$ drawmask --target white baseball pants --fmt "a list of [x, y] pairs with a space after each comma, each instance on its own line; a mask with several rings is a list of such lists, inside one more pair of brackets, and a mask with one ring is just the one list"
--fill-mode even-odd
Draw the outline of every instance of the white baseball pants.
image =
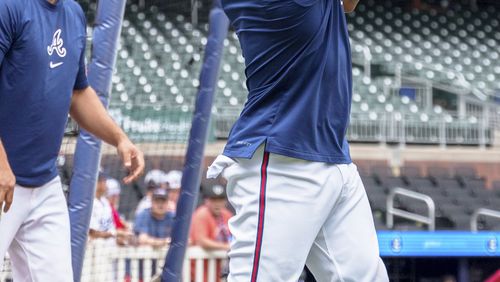
[[208, 170], [208, 177], [213, 177], [222, 171], [222, 176], [228, 180], [227, 189], [228, 199], [235, 209], [237, 214], [228, 223], [233, 236], [230, 254], [230, 267], [229, 282], [296, 282], [306, 264], [318, 282], [337, 281], [370, 282], [389, 281], [385, 267], [379, 256], [379, 249], [371, 211], [363, 185], [355, 164], [337, 165], [301, 160], [264, 152], [262, 145], [251, 159], [239, 159], [234, 160], [220, 155]]
[[0, 222], [0, 270], [2, 267], [6, 251], [8, 251], [12, 264], [13, 278], [14, 282], [68, 282], [73, 281], [71, 260], [70, 227], [68, 209], [59, 177], [57, 177], [48, 183], [38, 188], [27, 188], [16, 185], [14, 192], [14, 199], [10, 211], [1, 215]]

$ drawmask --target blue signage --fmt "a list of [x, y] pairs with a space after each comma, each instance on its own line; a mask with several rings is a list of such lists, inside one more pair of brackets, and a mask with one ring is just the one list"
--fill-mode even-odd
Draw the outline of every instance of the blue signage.
[[500, 257], [500, 232], [466, 232], [444, 231], [428, 232], [420, 231], [416, 232], [394, 231], [379, 231], [378, 238], [381, 257]]

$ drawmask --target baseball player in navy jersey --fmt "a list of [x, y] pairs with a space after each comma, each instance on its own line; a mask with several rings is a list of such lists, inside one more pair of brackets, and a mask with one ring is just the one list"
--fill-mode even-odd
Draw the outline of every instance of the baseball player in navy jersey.
[[7, 250], [12, 262], [14, 281], [38, 281], [67, 282], [72, 281], [69, 214], [57, 172], [56, 161], [64, 133], [68, 113], [84, 128], [108, 143], [115, 146], [129, 172], [123, 182], [130, 183], [142, 173], [144, 165], [143, 155], [111, 119], [94, 91], [89, 87], [85, 71], [84, 57], [86, 38], [86, 21], [82, 10], [74, 0], [0, 0], [0, 205], [4, 212], [0, 220], [0, 270]]
[[222, 0], [223, 7], [237, 33], [245, 59], [247, 80], [248, 98], [240, 117], [232, 129], [223, 153], [209, 168], [208, 177], [213, 178], [221, 173], [228, 180], [227, 189], [228, 199], [237, 212], [229, 223], [233, 239], [230, 252], [230, 282], [294, 282], [298, 279], [305, 264], [309, 268], [317, 281], [344, 281], [369, 282], [388, 281], [386, 269], [379, 255], [378, 243], [370, 208], [364, 188], [356, 167], [351, 160], [346, 135], [349, 122], [352, 88], [351, 59], [348, 30], [344, 13], [354, 10], [359, 0], [246, 0]]

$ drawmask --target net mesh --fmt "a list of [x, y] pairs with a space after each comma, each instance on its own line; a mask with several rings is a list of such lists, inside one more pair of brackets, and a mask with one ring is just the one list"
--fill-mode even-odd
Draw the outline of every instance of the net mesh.
[[[109, 111], [112, 117], [145, 154], [146, 165], [145, 174], [140, 180], [127, 186], [121, 183], [120, 201], [116, 208], [128, 228], [116, 231], [125, 233], [123, 241], [118, 243], [113, 239], [92, 239], [87, 247], [82, 276], [82, 281], [146, 281], [159, 272], [164, 262], [167, 246], [161, 243], [153, 248], [150, 244], [139, 242], [136, 219], [148, 193], [148, 186], [153, 182], [162, 186], [168, 181], [167, 186], [173, 186], [178, 179], [161, 179], [171, 177], [173, 171], [177, 172], [182, 170], [197, 90], [205, 34], [193, 34], [194, 28], [186, 23], [186, 1], [169, 1], [168, 5], [146, 9], [133, 3], [127, 5], [118, 51], [118, 56], [113, 80]], [[101, 169], [107, 176], [120, 181], [127, 173], [116, 154], [116, 150], [110, 146], [104, 145], [102, 150]], [[216, 256], [212, 260], [225, 258], [226, 254], [197, 254], [195, 250], [190, 250], [188, 255], [193, 252], [200, 257]], [[69, 139], [66, 148], [72, 154], [71, 142]], [[185, 275], [195, 274], [193, 270], [185, 269]], [[185, 263], [186, 267], [191, 268], [191, 263]]]
[[[122, 179], [127, 173], [113, 147], [103, 143], [100, 170], [107, 176], [106, 184], [108, 199], [115, 208], [124, 227], [115, 229], [113, 238], [105, 239], [91, 235], [87, 246], [81, 281], [150, 281], [151, 277], [159, 273], [164, 261], [168, 243], [153, 247], [146, 244], [140, 244], [134, 226], [139, 204], [144, 201], [153, 184], [170, 189], [170, 194], [180, 182], [179, 173], [183, 168], [196, 95], [199, 84], [198, 78], [202, 62], [203, 48], [206, 43], [206, 26], [193, 27], [187, 20], [191, 6], [189, 1], [163, 1], [147, 3], [148, 9], [141, 7], [140, 1], [127, 3], [126, 12], [118, 48], [116, 68], [113, 74], [109, 113], [115, 121], [144, 153], [146, 164], [145, 174], [137, 181], [129, 185], [124, 185]], [[69, 118], [57, 163], [65, 192], [69, 194], [76, 145], [79, 133], [78, 125]], [[209, 275], [214, 276], [226, 256], [225, 252], [206, 253], [203, 249], [189, 248], [187, 256], [193, 258], [193, 264], [185, 263], [184, 275]], [[81, 0], [80, 3], [87, 17], [88, 29], [87, 57], [90, 62], [93, 25], [98, 1]], [[0, 282], [11, 281], [11, 269], [10, 262], [7, 257], [0, 273]], [[112, 182], [120, 184], [118, 197], [113, 194]], [[175, 200], [170, 198], [169, 209], [175, 208]], [[206, 258], [206, 262], [194, 262], [196, 258]], [[208, 139], [215, 141], [213, 134]], [[215, 145], [215, 151], [221, 146]]]
[[[498, 104], [500, 70], [494, 62], [499, 58], [498, 7], [493, 0], [477, 1], [481, 9], [469, 11], [469, 1], [458, 1], [446, 8], [440, 6], [451, 1], [361, 1], [355, 13], [347, 14], [353, 55], [353, 101], [349, 139], [353, 142], [363, 142], [362, 159], [357, 161], [379, 229], [388, 229], [384, 222], [389, 187], [402, 185], [395, 168], [400, 169], [408, 155], [397, 150], [389, 157], [381, 156], [379, 144], [401, 144], [436, 145], [499, 146], [493, 137], [498, 134], [500, 115], [499, 108], [479, 107], [475, 101], [466, 101], [463, 117], [456, 114], [457, 101], [451, 93], [462, 89], [463, 85], [457, 90], [455, 75], [462, 72], [470, 85], [495, 90], [493, 103]], [[133, 232], [137, 208], [147, 193], [149, 180], [165, 182], [170, 172], [181, 170], [184, 164], [188, 135], [198, 87], [204, 47], [207, 42], [207, 23], [211, 0], [129, 0], [127, 4], [120, 38], [115, 72], [113, 76], [109, 113], [145, 154], [146, 164], [145, 175], [132, 185], [123, 185], [121, 180], [127, 173], [112, 147], [103, 144], [101, 170], [119, 183], [119, 201], [115, 203], [119, 215], [128, 227], [120, 236], [120, 247], [115, 239], [90, 240], [86, 251], [82, 281], [147, 281], [159, 271], [166, 253], [166, 246], [153, 247], [141, 246]], [[217, 140], [226, 138], [246, 99], [247, 92], [244, 80], [244, 59], [235, 33], [231, 31], [225, 43], [225, 53], [218, 83], [206, 155], [215, 157], [222, 149], [224, 142]], [[444, 202], [442, 216], [437, 223], [442, 228], [468, 230], [470, 225], [470, 208], [460, 202], [458, 207], [453, 195], [463, 195], [463, 199], [475, 198], [470, 207], [488, 207], [498, 209], [500, 196], [486, 190], [484, 180], [464, 178], [462, 174], [456, 173], [461, 186], [446, 198], [440, 193], [432, 196]], [[208, 252], [192, 246], [186, 254], [191, 263], [184, 263], [184, 280], [203, 281], [203, 274], [216, 279], [227, 255], [223, 252]], [[457, 181], [444, 174], [438, 175], [434, 166], [436, 151], [422, 151], [422, 162], [413, 160], [419, 171], [426, 171], [428, 179], [417, 173], [407, 178], [405, 183], [421, 183], [408, 187], [419, 192], [433, 193], [437, 189], [425, 190], [432, 181], [448, 189], [457, 189]], [[70, 190], [74, 155], [79, 129], [73, 121], [69, 120], [57, 163], [66, 193]], [[78, 0], [86, 13], [90, 47], [97, 2], [93, 0]], [[441, 165], [477, 165], [477, 154], [487, 159], [490, 152], [483, 148], [474, 152], [474, 159], [465, 158]], [[499, 180], [495, 164], [480, 163], [486, 176], [491, 180]], [[7, 258], [0, 272], [0, 282], [11, 281], [11, 265]], [[423, 229], [421, 225], [404, 221], [400, 225], [403, 230]], [[409, 210], [418, 209], [412, 204], [399, 202]], [[434, 90], [433, 100], [423, 99]], [[415, 6], [417, 2], [427, 3], [418, 10]], [[466, 186], [485, 190], [464, 190]], [[491, 230], [498, 230], [498, 225], [491, 224]], [[402, 69], [396, 68], [395, 63], [402, 63]], [[197, 14], [191, 10], [196, 2]], [[89, 59], [92, 48], [87, 48]], [[376, 143], [373, 147], [365, 143]]]

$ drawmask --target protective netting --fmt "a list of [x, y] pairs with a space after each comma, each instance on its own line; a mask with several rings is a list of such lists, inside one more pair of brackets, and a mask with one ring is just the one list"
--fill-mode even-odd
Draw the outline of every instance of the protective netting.
[[[468, 5], [458, 5], [448, 9], [427, 9], [407, 11], [406, 6], [418, 1], [361, 1], [356, 12], [347, 16], [353, 55], [353, 101], [349, 139], [353, 142], [399, 144], [451, 145], [494, 146], [494, 131], [498, 129], [500, 113], [497, 108], [489, 108], [499, 100], [479, 104], [477, 99], [464, 102], [462, 115], [455, 112], [459, 109], [454, 92], [479, 88], [485, 94], [495, 90], [498, 96], [500, 68], [495, 63], [499, 57], [498, 6], [489, 5], [482, 9], [469, 11]], [[106, 194], [127, 226], [110, 239], [91, 239], [87, 246], [82, 281], [147, 281], [163, 264], [168, 246], [158, 243], [158, 247], [141, 245], [134, 229], [137, 208], [153, 185], [166, 187], [174, 196], [180, 172], [184, 164], [188, 138], [197, 91], [200, 84], [199, 77], [208, 30], [206, 23], [211, 1], [163, 0], [128, 0], [121, 34], [109, 108], [109, 113], [146, 155], [146, 174], [132, 185], [123, 185], [120, 179], [127, 174], [113, 148], [104, 144], [102, 151], [101, 171], [106, 179]], [[415, 191], [429, 194], [440, 203], [444, 228], [468, 230], [470, 225], [470, 209], [478, 207], [498, 208], [498, 198], [484, 188], [486, 184], [474, 174], [465, 176], [457, 171], [450, 178], [448, 169], [444, 174], [429, 166], [424, 180], [419, 167], [416, 173], [407, 168], [402, 170], [403, 182], [389, 171], [386, 164], [365, 162], [365, 166], [359, 165], [378, 228], [386, 229], [383, 218], [387, 208], [387, 187], [406, 185]], [[210, 142], [227, 136], [246, 99], [243, 59], [235, 33], [231, 31], [225, 43], [226, 48], [213, 111], [214, 115], [210, 130]], [[186, 257], [197, 262], [185, 263], [184, 276], [189, 282], [196, 274], [200, 282], [204, 273], [215, 279], [226, 255], [224, 251], [208, 253], [197, 247], [190, 247]], [[58, 162], [64, 189], [69, 190], [78, 129], [74, 123], [69, 122]], [[87, 16], [90, 45], [97, 1], [79, 0]], [[0, 269], [0, 282], [10, 279], [11, 265], [7, 260], [4, 269]], [[410, 211], [419, 211], [414, 203], [399, 202], [400, 207]], [[222, 143], [209, 145], [212, 157], [220, 151]], [[455, 85], [462, 72], [469, 85]], [[197, 24], [193, 24], [193, 3], [197, 3]], [[422, 227], [404, 223], [404, 228], [414, 229]], [[421, 1], [437, 4], [442, 1]], [[458, 197], [469, 201], [457, 202]], [[499, 230], [493, 224], [490, 230]]]
[[[171, 225], [151, 227], [163, 241], [159, 240], [155, 243], [140, 241], [137, 218], [151, 207], [151, 197], [156, 189], [165, 189], [169, 195], [167, 213], [175, 213], [176, 198], [178, 194], [192, 119], [202, 60], [202, 53], [206, 40], [207, 26], [193, 27], [185, 18], [185, 1], [178, 1], [179, 5], [149, 9], [141, 8], [140, 3], [128, 3], [119, 44], [116, 68], [113, 75], [109, 113], [130, 138], [145, 154], [146, 167], [144, 175], [137, 181], [129, 185], [124, 185], [122, 180], [127, 174], [114, 148], [108, 145], [103, 145], [97, 190], [90, 227], [91, 229], [82, 272], [82, 281], [149, 281], [154, 274], [159, 274], [164, 263]], [[191, 247], [188, 251], [187, 258], [199, 259], [197, 263], [185, 263], [184, 276], [207, 275], [215, 278], [220, 272], [215, 268], [222, 268], [227, 252], [206, 253], [202, 248]], [[70, 189], [75, 150], [79, 129], [75, 123], [69, 119], [57, 164], [66, 194]], [[80, 1], [88, 19], [88, 59], [91, 52], [93, 24], [97, 5], [96, 1]], [[0, 281], [11, 281], [11, 263], [7, 260], [0, 274]], [[116, 211], [111, 225], [109, 216], [103, 215], [109, 210]], [[98, 192], [102, 177], [105, 188], [105, 193]], [[172, 8], [169, 14], [159, 11]], [[209, 138], [214, 141], [213, 132]], [[157, 231], [165, 227], [167, 231]]]
[[[171, 230], [165, 231], [159, 229], [172, 229], [171, 223], [149, 221], [149, 212], [153, 213], [156, 189], [166, 189], [168, 193], [167, 214], [174, 214], [180, 186], [180, 172], [183, 168], [196, 95], [199, 84], [198, 78], [202, 62], [202, 52], [206, 39], [206, 27], [199, 29], [188, 24], [184, 17], [182, 9], [172, 9], [178, 12], [163, 13], [158, 9], [131, 3], [127, 6], [121, 35], [115, 72], [112, 79], [113, 83], [109, 109], [109, 113], [145, 154], [146, 166], [144, 177], [128, 186], [123, 185], [120, 180], [128, 173], [123, 168], [120, 160], [116, 155], [115, 149], [107, 145], [103, 146], [100, 169], [106, 179], [107, 198], [112, 204], [115, 199], [116, 182], [120, 184], [119, 203], [115, 205], [125, 227], [115, 226], [116, 237], [102, 239], [109, 235], [93, 234], [94, 226], [91, 219], [90, 241], [87, 247], [81, 281], [148, 281], [153, 276], [161, 271], [170, 239]], [[214, 278], [220, 273], [215, 269], [223, 266], [216, 260], [225, 260], [226, 252], [208, 253], [195, 247], [188, 250], [187, 258], [199, 258], [198, 264], [185, 263], [184, 276], [186, 280], [198, 270], [198, 275], [208, 275]], [[95, 197], [94, 209], [104, 202]], [[203, 259], [212, 258], [207, 265], [203, 264]], [[148, 233], [147, 239], [142, 238], [142, 233]], [[70, 163], [71, 156], [67, 156]]]

